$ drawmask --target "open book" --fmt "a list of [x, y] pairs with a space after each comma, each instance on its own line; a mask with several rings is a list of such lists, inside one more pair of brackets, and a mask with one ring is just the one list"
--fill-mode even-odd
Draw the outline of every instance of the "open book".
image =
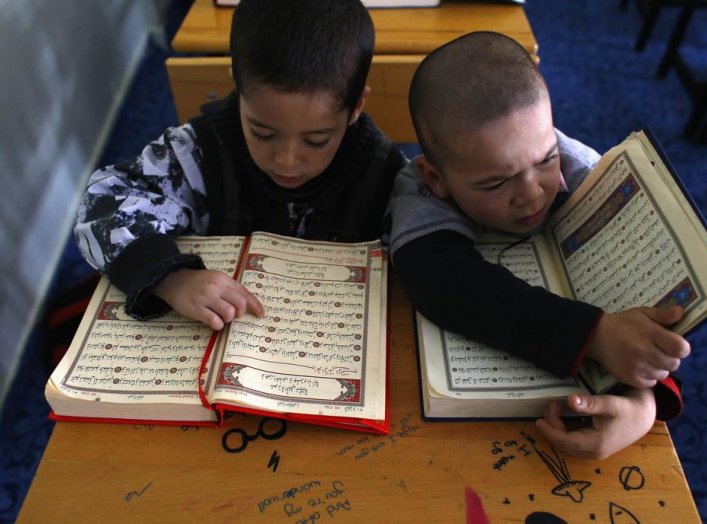
[[[609, 312], [621, 311], [632, 307], [682, 305], [686, 311], [685, 318], [672, 329], [684, 335], [707, 318], [707, 232], [703, 218], [655, 143], [643, 132], [637, 132], [607, 152], [580, 186], [550, 218], [542, 234], [523, 239], [505, 236], [478, 238], [477, 247], [486, 260], [502, 264], [519, 277], [534, 285], [543, 286], [559, 295], [593, 304]], [[617, 381], [592, 360], [584, 359], [578, 380], [562, 380], [504, 352], [440, 329], [417, 313], [416, 317], [423, 409], [425, 417], [541, 417], [550, 400], [563, 398], [575, 391], [605, 392]]]
[[71, 345], [47, 383], [45, 393], [55, 419], [112, 422], [219, 425], [225, 411], [240, 411], [362, 431], [385, 433], [388, 429], [386, 402], [387, 332], [387, 262], [378, 241], [352, 244], [307, 241], [265, 233], [255, 233], [249, 237], [181, 237], [178, 242], [181, 251], [200, 254], [208, 268], [229, 273], [261, 300], [266, 316], [260, 319], [248, 313], [215, 333], [207, 326], [171, 312], [152, 321], [136, 321], [124, 313], [125, 296], [103, 278], [96, 290]]

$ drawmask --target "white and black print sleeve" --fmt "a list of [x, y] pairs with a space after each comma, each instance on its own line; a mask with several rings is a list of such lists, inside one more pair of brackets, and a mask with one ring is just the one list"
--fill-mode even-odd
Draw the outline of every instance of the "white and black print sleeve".
[[167, 129], [161, 137], [145, 147], [140, 156], [132, 160], [99, 169], [90, 177], [88, 186], [79, 205], [75, 230], [76, 241], [86, 260], [99, 271], [108, 274], [111, 266], [123, 249], [140, 238], [156, 235], [206, 234], [209, 218], [201, 166], [201, 153], [196, 145], [194, 131], [188, 124], [180, 127]]

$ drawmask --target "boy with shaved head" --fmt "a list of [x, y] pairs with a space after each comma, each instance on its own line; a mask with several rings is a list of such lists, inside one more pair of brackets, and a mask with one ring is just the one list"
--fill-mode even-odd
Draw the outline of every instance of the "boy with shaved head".
[[538, 287], [532, 287], [500, 265], [486, 262], [475, 247], [476, 234], [488, 230], [518, 238], [542, 230], [548, 216], [583, 180], [600, 157], [595, 151], [554, 129], [549, 91], [531, 56], [517, 42], [499, 33], [477, 32], [460, 37], [429, 54], [417, 70], [410, 89], [410, 110], [423, 153], [399, 173], [391, 202], [391, 257], [414, 307], [438, 326], [519, 356], [559, 376], [574, 376], [583, 358], [594, 358], [627, 386], [623, 395], [573, 395], [568, 399], [569, 409], [592, 416], [592, 427], [569, 432], [560, 417], [561, 406], [553, 403], [537, 426], [555, 446], [571, 454], [602, 458], [630, 444], [649, 431], [657, 415], [664, 420], [676, 416], [682, 407], [678, 382], [670, 374], [690, 352], [688, 341], [666, 328], [681, 319], [682, 309], [636, 308], [610, 314], [590, 304], [563, 298]]

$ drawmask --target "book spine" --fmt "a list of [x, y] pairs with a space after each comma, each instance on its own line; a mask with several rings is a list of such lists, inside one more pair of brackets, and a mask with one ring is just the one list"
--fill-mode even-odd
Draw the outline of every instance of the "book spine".
[[[214, 410], [213, 406], [206, 397], [203, 386], [204, 381], [203, 376], [212, 353], [220, 334], [226, 330], [225, 326], [223, 331], [213, 331], [206, 348], [200, 364], [197, 380], [198, 394], [201, 402], [204, 407], [210, 410]], [[251, 238], [251, 236], [247, 236], [244, 241], [244, 244], [241, 250], [240, 257], [237, 264], [232, 278], [237, 281], [242, 271], [247, 259]]]

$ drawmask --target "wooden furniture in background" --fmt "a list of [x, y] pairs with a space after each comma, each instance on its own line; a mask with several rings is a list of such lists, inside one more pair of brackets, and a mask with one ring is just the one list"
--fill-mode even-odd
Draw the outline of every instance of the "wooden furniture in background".
[[[415, 69], [424, 56], [437, 47], [457, 37], [474, 30], [492, 30], [501, 32], [515, 39], [537, 58], [537, 43], [522, 6], [445, 0], [439, 7], [402, 9], [370, 9], [376, 32], [376, 46], [369, 82], [372, 90], [365, 109], [394, 142], [417, 142], [409, 115], [407, 101], [408, 88]], [[182, 55], [167, 59], [167, 67], [180, 123], [197, 114], [201, 104], [224, 96], [233, 88], [229, 72], [229, 35], [233, 8], [214, 7], [212, 0], [196, 0], [173, 40], [173, 50]]]
[[695, 11], [699, 6], [707, 7], [707, 2], [696, 0], [687, 0], [680, 12], [667, 44], [666, 49], [660, 63], [657, 73], [658, 78], [664, 78], [668, 73], [671, 67], [674, 68], [692, 102], [693, 107], [692, 112], [686, 124], [683, 132], [686, 137], [691, 138], [700, 143], [707, 143], [707, 77], [698, 73], [680, 53], [680, 48]]
[[[375, 55], [367, 83], [371, 88], [371, 94], [366, 102], [365, 110], [374, 120], [380, 128], [387, 132], [388, 137], [395, 142], [412, 143], [417, 141], [409, 115], [407, 95], [409, 85], [416, 68], [424, 56], [418, 55]], [[205, 57], [201, 58], [171, 58], [166, 61], [173, 95], [181, 123], [199, 113], [199, 107], [206, 102], [223, 97], [233, 89], [233, 83], [229, 74], [230, 57]]]
[[604, 461], [581, 460], [556, 453], [530, 421], [426, 422], [420, 418], [419, 391], [411, 308], [395, 274], [391, 275], [390, 433], [383, 436], [278, 421], [254, 416], [233, 415], [221, 429], [140, 425], [134, 426], [85, 423], [57, 423], [17, 522], [246, 522], [253, 523], [468, 522], [569, 522], [700, 523], [699, 517], [665, 424], [659, 423], [640, 441]]
[[[637, 6], [644, 17], [643, 24], [635, 46], [635, 51], [642, 51], [645, 46], [659, 15], [665, 7], [680, 7], [674, 26], [666, 43], [666, 47], [659, 64], [656, 75], [660, 79], [665, 78], [671, 68], [675, 70], [687, 93], [692, 102], [693, 109], [683, 130], [683, 135], [700, 143], [707, 143], [707, 81], [704, 75], [699, 73], [700, 64], [690, 64], [690, 60], [686, 59], [681, 52], [680, 48], [686, 33], [691, 23], [693, 15], [698, 8], [707, 8], [707, 0], [636, 0]], [[628, 6], [628, 0], [621, 0], [619, 8], [624, 9]]]

